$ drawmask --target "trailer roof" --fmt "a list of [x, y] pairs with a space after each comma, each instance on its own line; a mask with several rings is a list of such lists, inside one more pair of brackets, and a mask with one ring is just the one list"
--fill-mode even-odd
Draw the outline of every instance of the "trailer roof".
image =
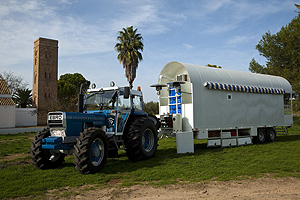
[[174, 61], [176, 62], [171, 62], [165, 65], [163, 69], [161, 70], [159, 78], [159, 83], [164, 84], [175, 81], [177, 76], [183, 74], [187, 74], [191, 83], [199, 85], [207, 86], [207, 83], [216, 83], [228, 85], [233, 86], [246, 86], [246, 88], [250, 88], [255, 87], [263, 89], [271, 89], [282, 90], [286, 93], [292, 93], [292, 88], [290, 84], [287, 80], [282, 77], [262, 74], [250, 73], [252, 72], [237, 71], [225, 69], [209, 67], [204, 66], [185, 63], [178, 62]]

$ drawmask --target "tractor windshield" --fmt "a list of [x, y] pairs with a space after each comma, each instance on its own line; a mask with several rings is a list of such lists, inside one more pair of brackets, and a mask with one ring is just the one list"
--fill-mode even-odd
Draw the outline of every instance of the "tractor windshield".
[[117, 95], [116, 91], [104, 91], [102, 92], [95, 92], [87, 93], [85, 99], [85, 110], [89, 111], [94, 110], [112, 110], [116, 108], [115, 102], [116, 102]]

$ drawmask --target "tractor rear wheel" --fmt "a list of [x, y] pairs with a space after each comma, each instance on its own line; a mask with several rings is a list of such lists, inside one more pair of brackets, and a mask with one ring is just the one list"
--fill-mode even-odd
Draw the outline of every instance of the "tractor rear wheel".
[[75, 158], [74, 162], [75, 166], [75, 169], [79, 171], [79, 173], [84, 174], [89, 174], [97, 172], [102, 169], [105, 165], [107, 160], [108, 150], [108, 142], [104, 132], [100, 129], [94, 128], [89, 128], [80, 134], [80, 135], [75, 146], [75, 152], [74, 154]]
[[148, 114], [148, 118], [153, 122], [155, 127], [156, 127], [156, 131], [157, 129], [158, 131], [161, 126], [161, 123], [159, 119], [155, 116], [151, 114]]
[[65, 154], [46, 149], [42, 149], [42, 139], [43, 139], [50, 136], [50, 131], [49, 129], [45, 129], [41, 131], [36, 135], [31, 143], [30, 153], [30, 157], [34, 166], [39, 169], [50, 169], [55, 168], [59, 166], [64, 162]]
[[129, 125], [128, 125], [124, 134], [124, 142], [126, 149], [126, 154], [131, 161], [137, 161], [147, 159], [155, 156], [157, 149], [158, 143], [157, 145], [158, 140], [156, 127], [155, 126], [153, 122], [149, 119], [145, 117], [138, 117], [140, 118], [136, 118], [129, 122]]

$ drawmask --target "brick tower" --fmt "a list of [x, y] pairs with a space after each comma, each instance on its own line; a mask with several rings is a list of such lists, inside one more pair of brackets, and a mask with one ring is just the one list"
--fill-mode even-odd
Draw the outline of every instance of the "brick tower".
[[33, 107], [37, 107], [37, 125], [47, 125], [47, 113], [50, 111], [54, 111], [56, 106], [57, 100], [57, 91], [58, 69], [58, 41], [50, 39], [43, 38], [39, 38], [34, 41], [33, 69], [33, 87], [32, 91], [33, 103]]

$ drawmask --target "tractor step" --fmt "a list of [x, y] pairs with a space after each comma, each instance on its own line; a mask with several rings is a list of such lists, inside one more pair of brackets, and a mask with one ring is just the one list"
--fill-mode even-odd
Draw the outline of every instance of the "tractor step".
[[42, 139], [42, 149], [59, 150], [70, 150], [70, 145], [68, 144], [64, 144], [63, 145], [62, 140], [63, 142], [62, 137], [54, 137], [50, 136], [52, 137], [48, 137], [44, 139]]

